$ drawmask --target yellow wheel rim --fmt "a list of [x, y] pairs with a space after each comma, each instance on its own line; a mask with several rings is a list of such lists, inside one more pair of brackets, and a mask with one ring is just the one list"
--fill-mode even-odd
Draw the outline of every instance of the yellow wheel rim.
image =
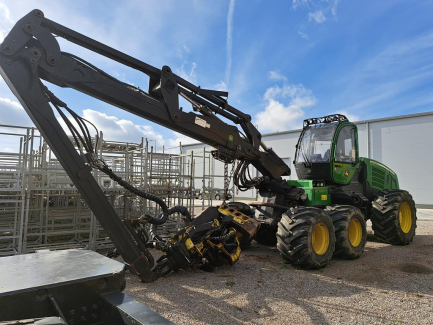
[[401, 230], [405, 233], [409, 232], [412, 226], [412, 213], [411, 208], [408, 202], [403, 202], [400, 207], [399, 212], [399, 221]]
[[322, 255], [326, 253], [328, 249], [329, 245], [329, 233], [328, 229], [324, 223], [319, 223], [313, 228], [312, 237], [312, 245], [314, 252], [318, 255]]
[[349, 223], [348, 235], [350, 244], [354, 247], [358, 247], [362, 240], [362, 238], [363, 232], [361, 224], [358, 219], [352, 219]]

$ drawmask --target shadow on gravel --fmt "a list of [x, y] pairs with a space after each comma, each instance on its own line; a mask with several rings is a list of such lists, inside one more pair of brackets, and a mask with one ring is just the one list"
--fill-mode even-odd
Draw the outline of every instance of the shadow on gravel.
[[[157, 305], [147, 298], [138, 300], [146, 304], [152, 309], [161, 309], [169, 310], [175, 305], [177, 309], [185, 311], [189, 318], [212, 324], [242, 324], [246, 322], [256, 323], [260, 319], [272, 320], [277, 315], [274, 310], [280, 304], [288, 309], [285, 313], [299, 313], [305, 315], [305, 321], [320, 324], [328, 324], [328, 320], [318, 308], [330, 308], [344, 312], [349, 312], [347, 307], [339, 306], [321, 301], [319, 297], [332, 296], [349, 296], [360, 293], [362, 289], [343, 283], [320, 281], [316, 275], [305, 272], [300, 279], [288, 279], [280, 282], [279, 285], [271, 284], [266, 272], [276, 273], [276, 270], [248, 270], [248, 272], [255, 272], [254, 276], [247, 276], [252, 279], [247, 283], [239, 274], [235, 274], [227, 268], [220, 268], [209, 281], [204, 282], [184, 281], [175, 274], [164, 279], [161, 281], [170, 281], [170, 292], [165, 292], [159, 288], [158, 284], [150, 286], [146, 289], [145, 295], [151, 297], [153, 293], [164, 298], [158, 301]], [[350, 308], [350, 312], [377, 317], [365, 310]], [[191, 272], [189, 276], [202, 278], [205, 274], [201, 272]], [[287, 273], [304, 271], [286, 269]], [[181, 293], [181, 297], [172, 295], [173, 292]], [[312, 298], [319, 298], [313, 301]]]
[[189, 319], [214, 324], [241, 324], [247, 322], [255, 323], [275, 320], [284, 321], [280, 318], [295, 313], [307, 322], [322, 324], [328, 324], [328, 320], [323, 313], [324, 310], [340, 311], [344, 314], [351, 313], [361, 314], [375, 319], [379, 316], [366, 310], [328, 303], [326, 297], [348, 297], [362, 293], [365, 289], [345, 282], [338, 279], [328, 279], [322, 270], [314, 271], [306, 271], [294, 268], [290, 265], [284, 263], [275, 247], [254, 246], [244, 251], [240, 262], [232, 267], [220, 267], [215, 272], [207, 273], [202, 271], [174, 273], [152, 284], [139, 284], [135, 277], [128, 275], [128, 287], [134, 286], [134, 289], [127, 290], [135, 299], [160, 312], [172, 309], [178, 310]]
[[288, 318], [288, 322], [298, 319], [306, 323], [328, 324], [327, 311], [332, 310], [333, 314], [346, 314], [363, 315], [379, 322], [386, 320], [380, 314], [364, 309], [349, 306], [343, 303], [333, 303], [331, 298], [341, 297], [340, 302], [355, 295], [360, 299], [373, 291], [377, 294], [387, 294], [391, 291], [397, 291], [431, 295], [433, 291], [433, 283], [431, 279], [433, 272], [433, 235], [417, 235], [412, 245], [404, 246], [394, 246], [382, 243], [368, 242], [364, 253], [358, 260], [345, 260], [333, 259], [326, 268], [318, 270], [301, 270], [284, 263], [275, 247], [263, 246], [253, 243], [252, 247], [243, 251], [239, 263], [231, 267], [221, 267], [211, 273], [200, 271], [183, 271], [171, 274], [153, 283], [142, 285], [135, 276], [127, 274], [127, 293], [157, 312], [180, 315], [187, 320], [215, 324], [234, 324], [268, 322], [286, 323], [284, 319], [285, 315], [296, 314], [296, 318]]
[[392, 245], [380, 242], [368, 242], [362, 256], [356, 260], [343, 260], [333, 259], [329, 265], [323, 270], [323, 274], [331, 278], [337, 279], [341, 279], [352, 284], [372, 287], [383, 290], [389, 290], [407, 292], [415, 294], [424, 294], [431, 295], [433, 291], [433, 282], [431, 279], [433, 272], [433, 235], [416, 235], [413, 242], [409, 245], [403, 246]]

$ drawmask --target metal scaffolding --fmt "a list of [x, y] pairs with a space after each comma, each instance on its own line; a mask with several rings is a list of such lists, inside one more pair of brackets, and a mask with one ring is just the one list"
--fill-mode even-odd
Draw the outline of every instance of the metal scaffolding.
[[[114, 248], [110, 240], [44, 140], [36, 128], [0, 125], [0, 136], [13, 145], [5, 152], [0, 152], [0, 256], [28, 253], [41, 249], [81, 248], [102, 251]], [[169, 206], [182, 205], [187, 206], [193, 215], [212, 203], [212, 195], [201, 196], [199, 201], [194, 199], [200, 194], [213, 189], [213, 160], [209, 151], [183, 153], [181, 145], [173, 148], [163, 148], [163, 152], [155, 152], [146, 139], [141, 139], [140, 143], [129, 143], [105, 140], [101, 132], [98, 150], [98, 155], [105, 160], [115, 173], [136, 187], [164, 198]], [[121, 219], [137, 217], [146, 213], [154, 215], [160, 212], [156, 206], [128, 192], [100, 171], [93, 171], [94, 176]], [[175, 215], [159, 230], [168, 235], [178, 230], [183, 225], [180, 216]], [[200, 189], [195, 188], [197, 183], [201, 183]]]

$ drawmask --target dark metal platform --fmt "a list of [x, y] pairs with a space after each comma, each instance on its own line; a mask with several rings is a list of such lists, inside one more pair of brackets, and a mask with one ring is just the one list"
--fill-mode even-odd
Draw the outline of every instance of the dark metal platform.
[[41, 287], [48, 288], [52, 286], [57, 286], [75, 282], [81, 282], [85, 277], [88, 281], [93, 278], [108, 277], [124, 272], [124, 265], [114, 260], [109, 259], [95, 252], [83, 250], [72, 249], [61, 251], [45, 251], [33, 254], [20, 255], [0, 258], [0, 268], [1, 272], [0, 283], [0, 296], [8, 295], [35, 289]]
[[70, 325], [87, 324], [173, 324], [160, 315], [121, 292], [125, 286], [125, 265], [91, 251], [81, 250], [66, 250], [64, 251], [45, 251], [33, 254], [12, 256], [0, 258], [0, 322], [21, 319], [32, 319], [56, 316], [62, 319]]

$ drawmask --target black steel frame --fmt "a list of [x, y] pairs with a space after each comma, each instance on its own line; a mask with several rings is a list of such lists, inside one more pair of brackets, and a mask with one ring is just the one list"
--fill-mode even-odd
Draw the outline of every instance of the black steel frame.
[[[91, 168], [77, 152], [66, 134], [56, 119], [51, 106], [41, 87], [41, 79], [62, 87], [69, 87], [210, 145], [217, 149], [215, 156], [226, 161], [237, 159], [249, 161], [265, 176], [272, 180], [278, 180], [281, 176], [290, 175], [290, 168], [270, 149], [266, 148], [261, 141], [261, 135], [251, 122], [251, 117], [228, 104], [226, 99], [229, 93], [219, 91], [203, 89], [174, 74], [168, 66], [158, 69], [112, 48], [45, 18], [43, 12], [37, 9], [32, 11], [17, 22], [0, 47], [0, 73], [48, 143], [65, 170], [103, 227], [108, 233], [115, 246], [133, 272], [146, 282], [153, 281], [156, 275], [151, 271], [154, 261], [142, 252], [108, 201], [91, 173]], [[72, 55], [61, 52], [56, 36], [64, 38], [71, 42], [149, 75], [149, 88], [147, 93], [117, 80]], [[193, 104], [200, 115], [193, 112], [184, 112], [179, 106], [179, 94]], [[228, 124], [219, 118], [217, 114], [240, 126], [244, 132], [245, 138], [235, 125]], [[264, 150], [260, 150], [261, 144]]]

